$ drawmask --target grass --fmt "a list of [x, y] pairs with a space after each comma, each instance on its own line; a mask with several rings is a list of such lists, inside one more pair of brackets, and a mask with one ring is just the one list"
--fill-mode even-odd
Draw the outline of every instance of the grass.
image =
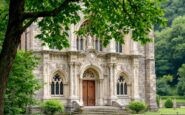
[[185, 108], [175, 108], [177, 109], [169, 108], [163, 108], [161, 109], [157, 112], [148, 112], [141, 114], [144, 115], [161, 115], [161, 114], [166, 115], [175, 114], [173, 115], [177, 114], [179, 114], [183, 115], [181, 114], [185, 115]]

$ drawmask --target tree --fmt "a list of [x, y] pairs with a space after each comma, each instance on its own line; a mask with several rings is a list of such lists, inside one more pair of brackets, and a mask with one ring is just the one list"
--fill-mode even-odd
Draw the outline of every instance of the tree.
[[40, 87], [40, 83], [38, 79], [36, 79], [32, 72], [34, 69], [38, 64], [38, 59], [35, 57], [29, 52], [27, 52], [19, 51], [17, 54], [13, 64], [13, 66], [9, 76], [9, 80], [5, 95], [4, 100], [5, 98], [5, 104], [4, 113], [7, 115], [13, 115], [24, 114], [26, 111], [26, 107], [29, 105], [34, 104], [35, 100], [31, 98], [34, 95], [35, 91], [39, 89]]
[[8, 76], [12, 66], [13, 61], [17, 52], [17, 48], [20, 42], [21, 34], [34, 22], [38, 23], [41, 33], [38, 38], [44, 41], [48, 46], [53, 47], [54, 45], [59, 49], [69, 46], [67, 38], [70, 24], [75, 24], [80, 20], [79, 13], [80, 11], [84, 13], [86, 18], [88, 19], [90, 23], [78, 33], [83, 36], [86, 32], [85, 31], [90, 29], [91, 34], [95, 35], [98, 38], [102, 39], [104, 45], [107, 45], [112, 38], [113, 38], [122, 43], [124, 42], [122, 38], [126, 34], [132, 29], [132, 38], [136, 41], [140, 41], [141, 43], [145, 43], [151, 40], [147, 36], [151, 29], [153, 24], [159, 23], [163, 23], [163, 13], [160, 7], [160, 0], [141, 0], [143, 1], [130, 0], [83, 0], [80, 2], [77, 0], [38, 0], [1, 0], [5, 3], [8, 1], [8, 22], [5, 26], [6, 31], [5, 33], [4, 40], [1, 53], [0, 54], [0, 95], [0, 114], [3, 115], [3, 95], [5, 91], [8, 81]]
[[[173, 21], [176, 17], [185, 15], [185, 9], [184, 4], [185, 6], [185, 1], [183, 0], [164, 0], [161, 4], [161, 8], [164, 9], [165, 15], [166, 20], [167, 18], [167, 27], [170, 27]], [[165, 27], [159, 26], [161, 24], [157, 24], [156, 26], [155, 24], [155, 30], [159, 31], [160, 30], [165, 29]]]
[[162, 77], [157, 79], [157, 86], [156, 84], [157, 88], [157, 94], [161, 96], [169, 95], [170, 93], [170, 87], [168, 83], [172, 81], [173, 77], [174, 76], [169, 75], [165, 75]]
[[162, 7], [163, 9], [164, 7], [165, 12], [165, 16], [168, 20], [168, 26], [172, 26], [171, 25], [173, 21], [176, 17], [185, 15], [185, 9], [184, 4], [185, 6], [185, 1], [183, 0], [168, 0], [167, 2], [163, 2]]
[[184, 63], [185, 63], [185, 16], [182, 16], [175, 18], [172, 24], [172, 26], [162, 30], [161, 32], [156, 32], [156, 42], [155, 46], [156, 56], [156, 72], [158, 77], [165, 75], [170, 74], [174, 76], [174, 84], [178, 83], [177, 82], [178, 76], [177, 71], [180, 66]]
[[179, 95], [184, 96], [185, 94], [185, 64], [184, 64], [178, 69], [178, 73], [180, 77], [179, 80], [179, 81], [177, 85], [177, 91]]

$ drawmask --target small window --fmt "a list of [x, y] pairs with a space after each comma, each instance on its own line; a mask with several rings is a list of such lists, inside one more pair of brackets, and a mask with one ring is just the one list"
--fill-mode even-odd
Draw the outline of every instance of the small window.
[[117, 85], [117, 95], [127, 95], [127, 85], [126, 81], [123, 76], [121, 76], [118, 78]]
[[63, 95], [63, 83], [61, 77], [61, 75], [60, 77], [57, 73], [53, 78], [52, 80], [51, 87], [51, 95]]
[[122, 51], [122, 44], [117, 42], [116, 43], [116, 52], [117, 52], [121, 53]]
[[102, 42], [101, 40], [96, 39], [95, 42], [95, 49], [98, 51], [103, 51]]
[[77, 38], [76, 41], [76, 46], [77, 50], [84, 50], [84, 39], [82, 38]]

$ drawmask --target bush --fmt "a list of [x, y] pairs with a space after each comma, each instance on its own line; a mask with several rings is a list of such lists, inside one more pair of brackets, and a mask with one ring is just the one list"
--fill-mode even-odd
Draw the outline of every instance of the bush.
[[35, 92], [41, 88], [41, 85], [39, 80], [34, 76], [33, 71], [38, 64], [38, 62], [39, 60], [33, 55], [29, 52], [19, 51], [18, 52], [16, 55], [16, 57], [13, 63], [13, 66], [9, 75], [9, 80], [7, 85], [6, 92], [4, 96], [4, 114], [7, 115], [22, 115], [26, 113], [27, 109], [27, 107], [31, 105], [36, 104], [37, 100], [33, 98], [34, 92]]
[[173, 102], [171, 98], [168, 98], [165, 103], [165, 107], [168, 108], [172, 108], [173, 106]]
[[134, 102], [130, 102], [128, 106], [130, 110], [131, 109], [134, 113], [138, 113], [145, 110], [146, 108], [146, 107], [145, 103], [137, 101], [132, 101]]
[[156, 97], [156, 101], [158, 108], [160, 105], [160, 96], [158, 94]]
[[57, 112], [64, 112], [64, 107], [62, 103], [57, 100], [49, 100], [45, 102], [44, 101], [43, 107], [44, 113], [46, 113], [48, 115], [53, 115]]

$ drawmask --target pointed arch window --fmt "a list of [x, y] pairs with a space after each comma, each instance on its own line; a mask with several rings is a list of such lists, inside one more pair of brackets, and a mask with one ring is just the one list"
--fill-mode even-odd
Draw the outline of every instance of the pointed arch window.
[[121, 53], [123, 48], [121, 43], [117, 42], [116, 43], [116, 52], [117, 52]]
[[103, 51], [102, 40], [95, 39], [95, 46], [94, 46], [97, 51]]
[[58, 74], [57, 74], [52, 78], [51, 89], [51, 95], [63, 95], [63, 82], [61, 76]]
[[76, 43], [77, 47], [77, 50], [84, 50], [84, 39], [82, 37], [78, 37], [76, 40], [77, 45]]
[[128, 88], [125, 78], [123, 76], [119, 76], [119, 77], [117, 81], [117, 95], [127, 95], [127, 86]]

